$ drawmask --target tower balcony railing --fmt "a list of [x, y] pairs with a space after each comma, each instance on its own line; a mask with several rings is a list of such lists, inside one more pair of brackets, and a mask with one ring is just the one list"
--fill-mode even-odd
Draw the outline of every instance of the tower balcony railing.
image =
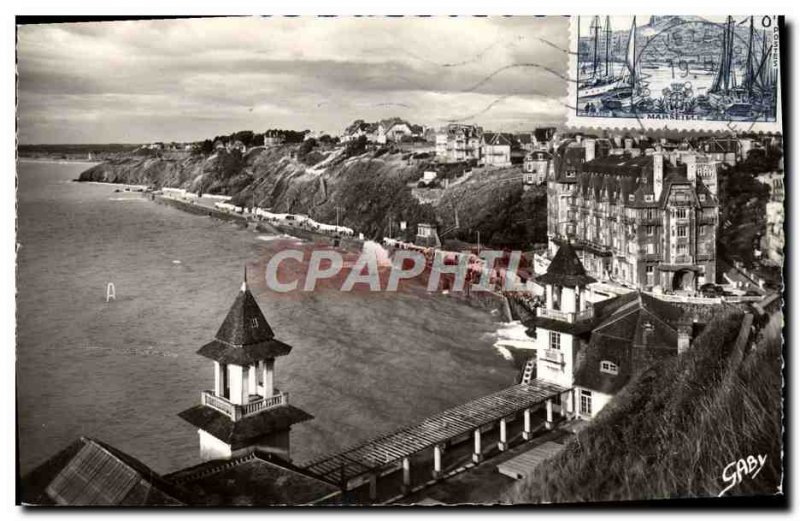
[[288, 404], [288, 392], [282, 392], [266, 398], [260, 396], [256, 399], [250, 401], [246, 404], [235, 404], [223, 397], [215, 395], [213, 391], [207, 390], [201, 393], [201, 404], [212, 408], [226, 415], [234, 421], [257, 414], [265, 410]]
[[570, 323], [574, 323], [593, 318], [593, 308], [588, 308], [585, 310], [577, 312], [567, 312], [559, 310], [551, 309], [544, 307], [539, 307], [537, 316]]

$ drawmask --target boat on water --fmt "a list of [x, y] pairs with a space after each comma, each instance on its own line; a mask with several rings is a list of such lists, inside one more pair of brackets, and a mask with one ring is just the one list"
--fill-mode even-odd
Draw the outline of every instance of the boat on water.
[[637, 68], [635, 52], [636, 28], [636, 19], [634, 16], [627, 42], [626, 58], [623, 71], [617, 81], [616, 87], [605, 94], [601, 100], [602, 107], [607, 110], [627, 110], [648, 103], [650, 94], [647, 82], [643, 81], [644, 76]]
[[701, 103], [728, 116], [737, 117], [749, 117], [755, 114], [768, 114], [774, 106], [774, 87], [777, 80], [773, 71], [768, 65], [772, 54], [772, 46], [768, 44], [766, 32], [763, 32], [763, 39], [760, 49], [756, 42], [753, 17], [750, 18], [748, 46], [741, 83], [737, 82], [734, 58], [735, 47], [734, 40], [736, 38], [733, 17], [729, 16], [726, 23], [722, 38], [722, 49], [720, 62], [712, 86]]
[[600, 36], [601, 26], [599, 16], [594, 16], [590, 29], [593, 34], [591, 73], [588, 78], [578, 83], [578, 98], [580, 102], [598, 98], [618, 88], [620, 79], [613, 74], [610, 52], [611, 32], [610, 17], [606, 17], [605, 27], [603, 31], [605, 40], [605, 57], [600, 56]]

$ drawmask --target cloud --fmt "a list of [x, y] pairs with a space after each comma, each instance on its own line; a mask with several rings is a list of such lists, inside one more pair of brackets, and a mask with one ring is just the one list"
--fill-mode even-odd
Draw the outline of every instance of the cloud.
[[560, 122], [565, 91], [567, 20], [561, 17], [355, 18], [305, 17], [248, 17], [35, 25], [18, 27], [18, 113], [20, 142], [189, 141], [245, 128], [260, 130], [277, 126], [339, 132], [354, 119], [375, 119], [398, 115], [419, 124], [438, 125], [457, 119], [471, 119], [489, 128], [510, 130]]

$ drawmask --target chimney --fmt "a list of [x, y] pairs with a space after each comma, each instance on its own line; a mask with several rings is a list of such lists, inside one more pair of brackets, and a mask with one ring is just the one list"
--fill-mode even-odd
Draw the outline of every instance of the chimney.
[[693, 183], [696, 181], [697, 175], [697, 157], [695, 153], [690, 153], [683, 156], [683, 161], [686, 165], [686, 171], [687, 179]]
[[586, 162], [592, 161], [595, 157], [596, 149], [596, 141], [593, 139], [586, 139], [584, 143], [585, 157]]
[[625, 138], [624, 141], [624, 148], [625, 150], [629, 150], [633, 148], [633, 139], [631, 138]]
[[653, 179], [654, 199], [658, 201], [661, 195], [663, 184], [663, 153], [653, 153]]
[[575, 137], [575, 142], [579, 144], [582, 142], [582, 138], [583, 138], [582, 134], [576, 134]]

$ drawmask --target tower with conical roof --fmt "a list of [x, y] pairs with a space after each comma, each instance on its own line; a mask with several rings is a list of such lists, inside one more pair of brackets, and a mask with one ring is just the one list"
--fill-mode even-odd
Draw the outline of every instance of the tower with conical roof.
[[201, 391], [201, 403], [180, 413], [180, 417], [198, 428], [201, 456], [204, 460], [235, 457], [257, 449], [274, 454], [285, 459], [290, 460], [289, 434], [292, 424], [313, 419], [308, 413], [289, 404], [288, 393], [275, 388], [275, 359], [290, 354], [292, 347], [276, 339], [274, 334], [248, 287], [245, 276], [242, 286], [213, 341], [203, 346], [197, 353], [212, 360], [214, 365], [214, 390]]
[[[536, 282], [545, 286], [545, 303], [537, 309], [537, 315], [533, 320], [535, 335], [537, 378], [569, 388], [573, 388], [574, 374], [577, 356], [580, 346], [579, 336], [591, 330], [594, 317], [593, 310], [586, 297], [586, 286], [596, 280], [589, 276], [570, 243], [566, 242], [559, 247], [545, 274], [536, 278]], [[570, 392], [565, 403], [559, 403], [558, 407], [565, 414], [574, 412], [574, 398]]]

